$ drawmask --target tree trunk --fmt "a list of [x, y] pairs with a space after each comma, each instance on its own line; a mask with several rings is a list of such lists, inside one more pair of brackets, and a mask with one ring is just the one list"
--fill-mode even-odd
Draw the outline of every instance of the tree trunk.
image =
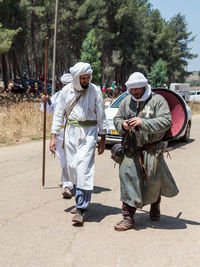
[[8, 86], [8, 81], [7, 72], [7, 68], [6, 55], [4, 54], [2, 54], [2, 73], [4, 84], [4, 89], [6, 90]]
[[18, 64], [16, 56], [15, 51], [12, 51], [12, 56], [14, 64], [13, 69], [14, 69], [14, 73], [18, 73], [16, 74], [20, 77], [22, 77], [22, 74]]

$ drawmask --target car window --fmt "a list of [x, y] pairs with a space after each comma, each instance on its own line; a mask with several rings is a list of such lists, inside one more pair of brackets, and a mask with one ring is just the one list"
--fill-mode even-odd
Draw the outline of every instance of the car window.
[[118, 98], [111, 104], [110, 108], [119, 108], [119, 106], [122, 100], [127, 96], [128, 96], [128, 93], [125, 93], [123, 94]]
[[197, 95], [200, 95], [200, 92], [197, 92]]

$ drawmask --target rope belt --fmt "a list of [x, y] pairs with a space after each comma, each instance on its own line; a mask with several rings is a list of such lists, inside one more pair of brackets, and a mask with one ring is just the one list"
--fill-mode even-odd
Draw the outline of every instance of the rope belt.
[[88, 127], [97, 125], [97, 121], [95, 120], [77, 121], [79, 120], [68, 120], [67, 123], [68, 126], [69, 124], [76, 127]]
[[146, 176], [147, 179], [150, 180], [150, 178], [148, 174], [145, 165], [144, 167], [143, 156], [143, 151], [148, 150], [154, 151], [153, 152], [155, 156], [154, 171], [154, 175], [156, 172], [157, 168], [159, 159], [159, 155], [163, 153], [167, 152], [167, 157], [169, 156], [171, 160], [170, 152], [173, 148], [172, 147], [168, 147], [164, 146], [162, 147], [157, 149], [157, 147], [156, 145], [160, 142], [153, 142], [155, 143], [148, 144], [144, 144], [140, 150], [139, 151], [139, 159], [141, 171], [143, 176]]
[[142, 151], [146, 150], [150, 150], [154, 152], [156, 152], [157, 149], [156, 144], [158, 144], [158, 142], [154, 142], [156, 143], [146, 144], [144, 144], [141, 149]]

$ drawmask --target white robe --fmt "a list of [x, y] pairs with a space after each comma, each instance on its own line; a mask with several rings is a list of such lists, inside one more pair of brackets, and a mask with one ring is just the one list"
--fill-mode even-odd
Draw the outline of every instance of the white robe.
[[[64, 130], [63, 127], [60, 131], [60, 134], [56, 136], [56, 154], [60, 161], [61, 167], [62, 169], [61, 180], [63, 184], [63, 188], [66, 187], [73, 188], [73, 185], [69, 179], [69, 175], [68, 172], [66, 159], [64, 150], [62, 147], [64, 134]], [[50, 106], [47, 102], [46, 109], [47, 113], [54, 113], [60, 96], [61, 91], [58, 91], [50, 98], [52, 102]], [[44, 106], [42, 103], [41, 109], [42, 111], [44, 110]], [[63, 125], [65, 124], [65, 120], [64, 119]]]
[[[88, 127], [76, 127], [69, 124], [66, 128], [65, 137], [65, 149], [67, 161], [67, 166], [69, 173], [70, 178], [73, 184], [76, 184], [78, 188], [86, 190], [93, 190], [94, 167], [94, 163], [95, 149], [97, 141], [98, 132], [99, 130], [99, 134], [106, 134], [108, 125], [104, 109], [104, 103], [101, 91], [100, 91], [96, 85], [90, 83], [85, 96], [81, 96], [78, 102], [69, 115], [69, 119], [72, 120], [84, 121], [87, 120], [97, 120], [97, 125]], [[63, 88], [59, 98], [53, 119], [52, 129], [51, 133], [59, 134], [60, 130], [62, 127], [65, 115], [68, 111], [70, 106], [73, 101], [80, 93], [75, 92], [71, 84], [69, 84]]]

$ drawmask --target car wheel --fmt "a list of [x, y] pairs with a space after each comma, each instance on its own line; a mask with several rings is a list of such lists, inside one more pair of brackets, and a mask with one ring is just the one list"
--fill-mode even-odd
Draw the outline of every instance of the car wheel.
[[181, 137], [181, 141], [186, 142], [188, 142], [190, 138], [191, 123], [189, 122], [185, 131], [185, 133], [183, 137]]

